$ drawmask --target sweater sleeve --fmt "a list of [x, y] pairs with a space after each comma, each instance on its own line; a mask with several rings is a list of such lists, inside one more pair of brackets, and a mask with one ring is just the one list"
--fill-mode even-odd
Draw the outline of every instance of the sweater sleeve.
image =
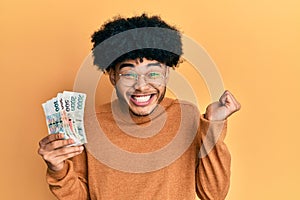
[[86, 200], [90, 199], [89, 196], [87, 181], [87, 173], [86, 152], [84, 151], [79, 155], [73, 158], [65, 161], [65, 164], [63, 169], [59, 171], [53, 171], [48, 168], [47, 172], [46, 177], [47, 182], [51, 191], [58, 199], [69, 200]]
[[198, 165], [196, 169], [196, 177], [197, 193], [198, 197], [202, 200], [224, 200], [228, 192], [230, 183], [230, 167], [231, 159], [230, 154], [224, 142], [225, 137], [227, 128], [227, 121], [210, 121], [206, 120], [202, 115], [200, 118], [200, 129], [198, 132], [198, 140], [200, 145], [199, 160]]

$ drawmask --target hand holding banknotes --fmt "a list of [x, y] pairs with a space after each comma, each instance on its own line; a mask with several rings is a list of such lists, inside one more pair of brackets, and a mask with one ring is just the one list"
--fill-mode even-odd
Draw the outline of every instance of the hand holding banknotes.
[[53, 171], [58, 171], [62, 169], [64, 165], [64, 161], [75, 156], [80, 154], [83, 150], [84, 149], [82, 145], [80, 146], [69, 146], [75, 143], [76, 142], [72, 139], [64, 139], [64, 134], [60, 133], [56, 134], [51, 134], [44, 138], [39, 142], [40, 147], [38, 151], [38, 152], [43, 158], [47, 164], [48, 168]]
[[83, 120], [86, 95], [82, 93], [65, 91], [62, 93], [58, 93], [57, 97], [53, 98], [42, 105], [45, 113], [47, 126], [49, 135], [42, 139], [39, 144], [39, 148], [38, 152], [43, 158], [51, 170], [56, 171], [61, 170], [64, 165], [64, 161], [69, 158], [73, 157], [81, 153], [84, 149], [82, 145], [87, 142], [85, 133]]

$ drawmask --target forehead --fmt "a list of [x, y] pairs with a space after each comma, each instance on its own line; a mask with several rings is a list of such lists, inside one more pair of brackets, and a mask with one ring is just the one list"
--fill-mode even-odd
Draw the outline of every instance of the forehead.
[[149, 60], [144, 58], [142, 59], [128, 60], [121, 62], [116, 65], [116, 69], [118, 70], [123, 69], [134, 68], [134, 69], [138, 68], [139, 69], [153, 67], [157, 67], [162, 68], [163, 66], [163, 64], [155, 60]]

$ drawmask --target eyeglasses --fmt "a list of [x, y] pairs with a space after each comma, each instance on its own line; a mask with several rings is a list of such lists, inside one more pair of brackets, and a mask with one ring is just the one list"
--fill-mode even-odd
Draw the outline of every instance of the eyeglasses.
[[126, 86], [132, 86], [136, 84], [139, 78], [139, 77], [143, 77], [145, 82], [148, 84], [163, 85], [165, 85], [165, 81], [167, 76], [162, 73], [163, 72], [155, 71], [151, 71], [145, 74], [137, 74], [136, 72], [132, 71], [126, 71], [128, 72], [120, 73], [119, 75], [121, 83], [120, 81], [120, 83]]

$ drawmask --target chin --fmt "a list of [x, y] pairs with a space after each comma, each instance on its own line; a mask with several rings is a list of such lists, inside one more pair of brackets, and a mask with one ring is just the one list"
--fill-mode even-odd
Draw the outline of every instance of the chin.
[[146, 116], [152, 113], [155, 109], [156, 105], [153, 106], [149, 107], [151, 108], [137, 108], [139, 109], [135, 108], [130, 108], [131, 113], [132, 113], [137, 116]]

